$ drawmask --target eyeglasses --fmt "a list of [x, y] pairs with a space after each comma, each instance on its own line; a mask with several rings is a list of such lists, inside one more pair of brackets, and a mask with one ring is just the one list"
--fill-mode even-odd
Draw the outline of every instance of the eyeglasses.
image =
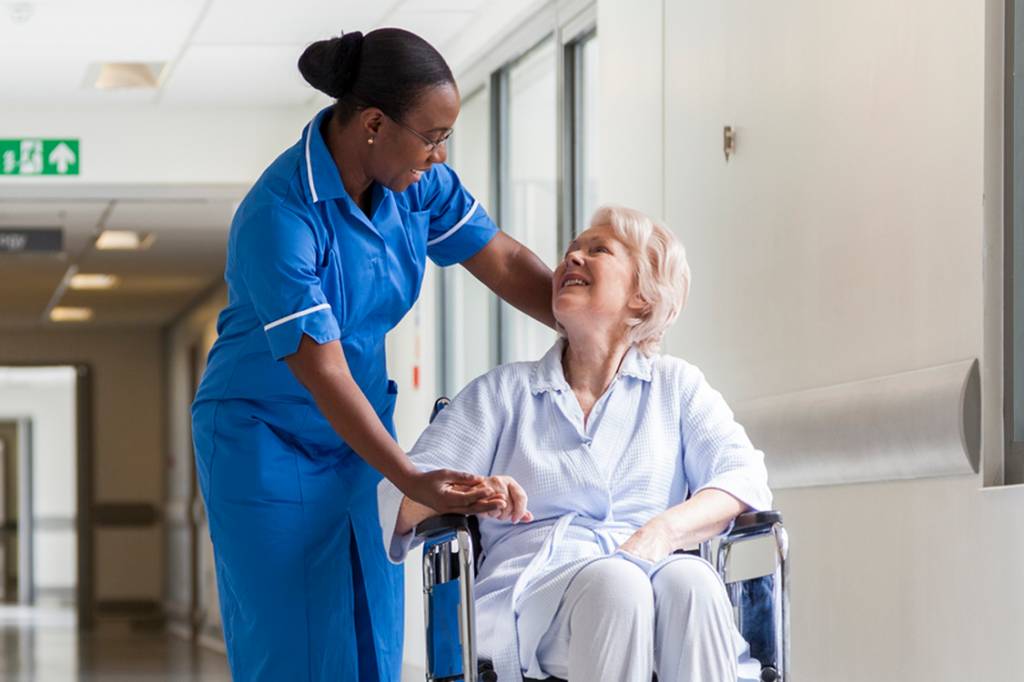
[[453, 133], [454, 129], [449, 129], [440, 139], [433, 140], [425, 136], [414, 129], [406, 125], [394, 117], [388, 116], [392, 121], [417, 137], [425, 144], [425, 151], [432, 154], [440, 145], [445, 145]]

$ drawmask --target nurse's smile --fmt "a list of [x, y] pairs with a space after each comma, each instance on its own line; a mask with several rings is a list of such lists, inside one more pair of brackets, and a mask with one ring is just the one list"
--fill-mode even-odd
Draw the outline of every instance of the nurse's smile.
[[435, 165], [447, 161], [447, 142], [460, 110], [460, 96], [455, 85], [444, 84], [425, 90], [407, 114], [401, 118], [384, 113], [381, 119], [378, 131], [368, 152], [367, 159], [371, 174], [393, 191], [403, 191], [417, 181]]

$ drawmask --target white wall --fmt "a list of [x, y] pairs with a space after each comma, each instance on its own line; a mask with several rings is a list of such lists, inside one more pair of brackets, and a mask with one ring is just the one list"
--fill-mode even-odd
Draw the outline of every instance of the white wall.
[[[601, 200], [628, 203], [663, 216], [685, 241], [695, 275], [691, 303], [665, 348], [700, 365], [731, 401], [928, 366], [966, 357], [981, 357], [984, 376], [992, 377], [991, 326], [983, 317], [983, 244], [995, 214], [982, 203], [1000, 145], [992, 142], [994, 119], [991, 68], [1001, 68], [1001, 25], [992, 4], [970, 0], [842, 3], [668, 0], [598, 0], [602, 79]], [[981, 477], [963, 477], [776, 491], [793, 544], [793, 673], [798, 680], [1003, 680], [1017, 677], [1016, 649], [1024, 632], [1024, 537], [1021, 532], [1022, 487], [981, 490]], [[987, 403], [984, 439], [990, 452], [1001, 440], [1000, 405]], [[726, 165], [721, 148], [723, 125], [738, 127], [737, 155]], [[647, 121], [642, 133], [631, 136], [626, 102]]]
[[[675, 348], [697, 357], [735, 400], [928, 367], [977, 356], [981, 350], [983, 152], [985, 7], [976, 0], [936, 3], [868, 1], [825, 4], [808, 0], [766, 4], [747, 0], [665, 3], [665, 174], [665, 218], [686, 243], [693, 261], [693, 300], [674, 338]], [[722, 126], [738, 127], [738, 153], [726, 164], [722, 149]]]
[[77, 515], [76, 494], [77, 449], [76, 428], [76, 373], [72, 367], [0, 367], [0, 419], [25, 418], [30, 419], [31, 487], [32, 518], [46, 522], [33, 528], [33, 568], [35, 589], [45, 595], [46, 589], [68, 594], [76, 586], [77, 552], [74, 522]]
[[598, 108], [598, 145], [601, 150], [598, 171], [598, 203], [617, 203], [635, 208], [656, 216], [665, 215], [663, 174], [665, 161], [663, 117], [663, 8], [660, 0], [640, 0], [632, 3], [613, 1], [598, 2], [597, 20], [599, 61]]

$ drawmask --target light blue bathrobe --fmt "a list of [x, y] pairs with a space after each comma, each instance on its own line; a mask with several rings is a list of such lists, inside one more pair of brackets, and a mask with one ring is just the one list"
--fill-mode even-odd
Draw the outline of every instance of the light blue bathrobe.
[[[504, 474], [514, 477], [526, 491], [535, 521], [518, 525], [481, 517], [480, 529], [484, 558], [476, 583], [479, 655], [493, 660], [500, 680], [514, 679], [520, 669], [531, 677], [545, 677], [536, 658], [537, 645], [548, 628], [571, 579], [587, 563], [610, 554], [648, 520], [704, 488], [725, 490], [758, 511], [772, 508], [763, 454], [755, 449], [719, 393], [710, 387], [697, 367], [677, 358], [661, 355], [646, 356], [634, 346], [627, 353], [613, 382], [595, 405], [586, 425], [577, 399], [564, 378], [561, 361], [565, 340], [559, 340], [540, 361], [508, 364], [494, 369], [470, 383], [422, 435], [409, 455], [421, 469], [450, 468], [486, 475]], [[385, 545], [393, 562], [404, 561], [413, 537], [393, 535], [402, 494], [385, 479], [377, 490]], [[754, 670], [749, 663], [740, 666], [743, 679]]]

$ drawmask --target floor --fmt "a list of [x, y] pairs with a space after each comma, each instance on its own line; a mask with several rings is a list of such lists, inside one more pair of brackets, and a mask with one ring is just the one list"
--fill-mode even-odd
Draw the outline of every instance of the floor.
[[9, 682], [231, 682], [224, 654], [191, 645], [188, 641], [162, 633], [139, 633], [116, 623], [99, 627], [95, 632], [80, 634], [77, 629], [73, 611], [57, 608], [35, 608], [0, 606], [0, 679]]

